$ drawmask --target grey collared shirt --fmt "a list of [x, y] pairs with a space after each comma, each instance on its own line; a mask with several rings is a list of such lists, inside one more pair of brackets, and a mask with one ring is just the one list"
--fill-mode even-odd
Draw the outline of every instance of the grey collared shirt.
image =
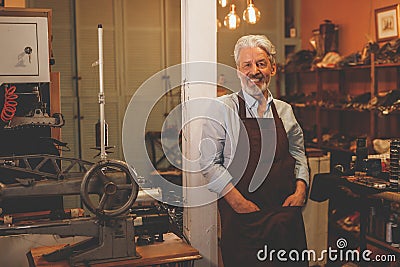
[[[243, 94], [246, 106], [246, 116], [252, 118], [259, 118], [258, 111], [259, 102], [253, 97], [247, 93], [243, 90]], [[272, 94], [268, 91], [267, 106], [262, 118], [273, 118], [273, 114], [271, 109], [270, 107], [273, 100]]]
[[[241, 121], [238, 115], [238, 94], [234, 93], [217, 98], [215, 105], [211, 106], [209, 114], [212, 119], [205, 120], [202, 129], [202, 141], [200, 147], [201, 156], [200, 163], [203, 175], [209, 180], [208, 189], [219, 194], [233, 178], [227, 169], [233, 158], [235, 149], [238, 141]], [[263, 117], [268, 119], [273, 117], [270, 104], [273, 100], [277, 110], [278, 115], [282, 120], [289, 142], [289, 151], [295, 160], [295, 178], [304, 180], [307, 185], [309, 184], [309, 173], [307, 159], [305, 155], [303, 132], [295, 117], [291, 106], [287, 103], [280, 100], [273, 99], [269, 93], [267, 109]], [[245, 102], [247, 106], [247, 116], [252, 117], [251, 112], [256, 111], [252, 114], [257, 114], [258, 103], [254, 103], [254, 98], [249, 95], [244, 93]]]

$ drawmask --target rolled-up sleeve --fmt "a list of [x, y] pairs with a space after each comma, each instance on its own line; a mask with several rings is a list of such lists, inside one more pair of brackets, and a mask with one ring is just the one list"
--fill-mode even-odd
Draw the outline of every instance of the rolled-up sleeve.
[[213, 192], [220, 194], [225, 187], [232, 179], [232, 177], [224, 165], [225, 162], [231, 153], [226, 151], [225, 145], [227, 141], [227, 135], [224, 127], [221, 122], [218, 122], [212, 119], [205, 119], [205, 122], [203, 123], [200, 148], [201, 155], [200, 160], [200, 165], [202, 170], [202, 174], [208, 179], [208, 189]]
[[292, 156], [295, 160], [295, 175], [296, 179], [304, 180], [307, 186], [309, 185], [309, 172], [307, 159], [305, 154], [304, 141], [303, 132], [301, 128], [294, 115], [292, 108], [289, 106], [287, 114], [288, 118], [291, 123], [291, 127], [287, 133], [289, 142], [289, 151]]

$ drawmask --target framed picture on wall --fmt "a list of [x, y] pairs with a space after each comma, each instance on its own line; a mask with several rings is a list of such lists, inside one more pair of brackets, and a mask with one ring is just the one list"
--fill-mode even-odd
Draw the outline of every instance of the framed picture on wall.
[[376, 35], [378, 42], [391, 40], [400, 36], [399, 29], [399, 17], [400, 9], [399, 11], [400, 4], [390, 6], [386, 7], [377, 9], [375, 11]]

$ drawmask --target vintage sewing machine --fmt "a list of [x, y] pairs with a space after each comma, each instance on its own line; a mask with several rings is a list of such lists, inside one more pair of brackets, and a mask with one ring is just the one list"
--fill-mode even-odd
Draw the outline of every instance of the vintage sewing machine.
[[[15, 183], [7, 184], [0, 183], [0, 200], [29, 196], [33, 197], [63, 195], [80, 195], [84, 205], [94, 216], [83, 218], [81, 212], [72, 210], [68, 213], [60, 213], [56, 216], [49, 216], [35, 221], [35, 214], [28, 215], [23, 220], [20, 215], [2, 215], [2, 225], [0, 225], [0, 236], [20, 234], [56, 234], [64, 236], [87, 236], [88, 239], [44, 256], [47, 261], [55, 261], [68, 259], [71, 265], [86, 262], [106, 262], [141, 257], [136, 251], [135, 234], [145, 242], [149, 237], [162, 242], [164, 233], [168, 232], [168, 213], [148, 194], [161, 196], [160, 190], [156, 188], [150, 189], [151, 193], [139, 189], [135, 172], [124, 162], [116, 160], [104, 160], [95, 164], [81, 160], [50, 155], [36, 155], [30, 156], [0, 157], [0, 168], [31, 175], [32, 178], [24, 178], [16, 179]], [[75, 172], [70, 171], [78, 166], [81, 171]], [[95, 195], [99, 196], [97, 201], [93, 196]], [[47, 166], [46, 170], [42, 170], [43, 166]], [[54, 169], [49, 169], [50, 165]]]

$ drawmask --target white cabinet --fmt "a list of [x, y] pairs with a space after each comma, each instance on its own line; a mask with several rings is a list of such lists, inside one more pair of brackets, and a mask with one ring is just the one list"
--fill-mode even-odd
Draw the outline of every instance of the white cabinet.
[[43, 17], [14, 17], [2, 16], [0, 19], [0, 33], [2, 41], [0, 43], [0, 83], [42, 82], [50, 82], [49, 61], [48, 28], [47, 18]]
[[[328, 211], [329, 209], [328, 200], [324, 202], [319, 203], [309, 199], [303, 211], [303, 216], [306, 233], [308, 250], [312, 250], [316, 252], [316, 256], [315, 260], [310, 260], [309, 264], [310, 266], [317, 265], [322, 265], [326, 264], [327, 259], [317, 259], [321, 256], [321, 251], [328, 248]], [[309, 157], [308, 159], [310, 170], [310, 187], [312, 184], [313, 178], [315, 174], [322, 173], [330, 173], [330, 154], [320, 157]], [[311, 193], [311, 187], [310, 188]]]

